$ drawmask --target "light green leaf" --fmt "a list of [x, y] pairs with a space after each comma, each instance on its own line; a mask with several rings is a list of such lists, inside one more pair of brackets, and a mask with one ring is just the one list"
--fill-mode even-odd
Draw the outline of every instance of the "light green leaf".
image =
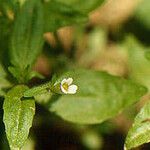
[[27, 0], [13, 0], [14, 3], [19, 3], [21, 7], [25, 2]]
[[150, 60], [150, 50], [148, 51], [146, 51], [145, 54], [147, 59]]
[[72, 25], [80, 23], [85, 23], [88, 19], [87, 15], [78, 11], [79, 10], [74, 9], [74, 7], [70, 6], [67, 5], [59, 2], [51, 1], [50, 2], [46, 2], [44, 5], [44, 15], [45, 19], [44, 20], [45, 22], [44, 27], [44, 31], [47, 32], [51, 31], [55, 31], [59, 28], [65, 26]]
[[11, 150], [20, 149], [24, 144], [27, 139], [29, 132], [29, 130], [32, 125], [33, 118], [35, 111], [35, 103], [33, 99], [22, 99], [24, 91], [28, 89], [26, 86], [20, 85], [21, 86], [17, 86], [10, 90], [5, 97], [3, 108], [4, 110], [4, 117], [3, 119], [5, 126], [7, 137]]
[[13, 66], [19, 70], [19, 75], [23, 77], [26, 69], [30, 69], [30, 68], [35, 61], [39, 53], [41, 52], [43, 43], [43, 9], [42, 4], [40, 0], [27, 0], [21, 9], [18, 13], [15, 21], [12, 38], [11, 39], [11, 44], [10, 55], [11, 61]]
[[68, 5], [73, 7], [80, 11], [81, 12], [87, 13], [93, 10], [97, 7], [101, 5], [105, 0], [86, 0], [86, 2], [82, 0], [54, 0], [60, 2], [61, 2]]
[[140, 2], [138, 7], [135, 12], [135, 16], [137, 20], [138, 19], [141, 23], [141, 24], [145, 25], [145, 28], [146, 26], [149, 30], [150, 28], [150, 16], [149, 18], [150, 10], [150, 4], [149, 0], [141, 0], [141, 2]]
[[30, 72], [29, 76], [29, 80], [30, 79], [37, 77], [36, 78], [44, 79], [45, 77], [41, 74], [35, 71], [31, 71], [33, 72]]
[[145, 86], [150, 90], [150, 62], [149, 60], [145, 58], [145, 52], [150, 49], [150, 48], [145, 47], [137, 41], [134, 37], [130, 36], [129, 36], [126, 41], [125, 45], [128, 51], [129, 63], [129, 68], [130, 74], [129, 74], [132, 80], [134, 80], [134, 81], [144, 85]]
[[32, 97], [37, 95], [41, 95], [47, 93], [51, 93], [49, 91], [51, 87], [51, 83], [49, 82], [44, 84], [43, 84], [39, 86], [36, 86], [30, 89], [25, 91], [24, 93], [24, 97]]
[[146, 103], [144, 107], [141, 110], [136, 117], [132, 126], [128, 133], [125, 144], [125, 146], [127, 150], [141, 145], [145, 143], [146, 143], [150, 142], [150, 102], [149, 102], [147, 103]]
[[89, 124], [100, 123], [104, 121], [109, 118], [113, 117], [120, 112], [125, 108], [139, 100], [141, 96], [143, 96], [146, 92], [147, 91], [144, 87], [122, 78], [113, 76], [108, 74], [104, 72], [95, 71], [83, 70], [76, 70], [73, 72], [71, 72], [67, 74], [60, 78], [61, 81], [63, 78], [71, 77], [74, 79], [74, 83], [72, 83], [78, 85], [78, 90], [76, 94], [72, 95], [66, 95], [62, 96], [57, 100], [53, 102], [49, 109], [50, 110], [60, 116], [64, 119], [72, 122], [85, 124]]

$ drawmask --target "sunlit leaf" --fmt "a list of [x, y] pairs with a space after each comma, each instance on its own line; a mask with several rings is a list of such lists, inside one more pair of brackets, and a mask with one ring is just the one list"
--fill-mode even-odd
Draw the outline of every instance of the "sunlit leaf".
[[20, 149], [24, 144], [27, 139], [29, 132], [29, 130], [32, 124], [33, 118], [35, 111], [35, 103], [33, 99], [22, 99], [23, 93], [27, 88], [28, 87], [22, 85], [18, 86], [17, 86], [10, 90], [5, 97], [3, 108], [4, 110], [4, 115], [3, 119], [5, 126], [7, 137], [10, 147], [12, 150], [16, 149]]
[[146, 103], [144, 107], [141, 110], [136, 117], [132, 126], [128, 133], [125, 144], [125, 146], [127, 150], [141, 145], [145, 143], [146, 143], [150, 142], [150, 102], [149, 102], [147, 103]]
[[72, 77], [74, 80], [74, 84], [78, 85], [78, 90], [76, 94], [72, 95], [66, 95], [62, 96], [57, 100], [53, 102], [49, 109], [50, 110], [60, 116], [64, 119], [73, 122], [78, 123], [89, 124], [100, 123], [109, 118], [113, 117], [120, 112], [125, 108], [139, 100], [140, 97], [145, 94], [146, 90], [144, 87], [122, 78], [113, 76], [103, 72], [96, 71], [80, 70], [76, 70], [76, 71], [68, 73], [69, 74], [64, 75], [61, 79], [68, 77]]

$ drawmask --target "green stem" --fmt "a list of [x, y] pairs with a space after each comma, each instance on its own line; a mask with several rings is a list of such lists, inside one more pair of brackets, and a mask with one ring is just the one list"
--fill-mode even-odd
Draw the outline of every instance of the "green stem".
[[51, 83], [50, 82], [36, 87], [34, 87], [24, 92], [24, 97], [31, 97], [41, 94], [45, 93], [50, 92], [51, 87]]

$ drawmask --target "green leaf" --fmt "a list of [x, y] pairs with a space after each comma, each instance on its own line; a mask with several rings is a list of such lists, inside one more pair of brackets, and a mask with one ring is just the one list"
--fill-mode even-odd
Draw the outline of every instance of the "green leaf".
[[32, 65], [35, 61], [39, 53], [41, 52], [43, 43], [43, 9], [42, 4], [40, 0], [27, 0], [23, 6], [18, 13], [15, 21], [12, 38], [11, 39], [11, 44], [10, 55], [11, 61], [13, 66], [19, 70], [20, 76], [24, 76], [24, 71], [28, 68], [30, 69]]
[[148, 60], [150, 60], [150, 50], [148, 51], [147, 52], [146, 50], [145, 55]]
[[71, 77], [74, 79], [74, 83], [72, 83], [78, 85], [78, 90], [76, 94], [74, 95], [67, 95], [61, 96], [58, 100], [53, 102], [49, 108], [49, 110], [50, 110], [60, 116], [64, 119], [72, 122], [85, 124], [89, 124], [100, 123], [104, 121], [109, 118], [113, 117], [120, 112], [125, 108], [139, 100], [141, 96], [143, 96], [146, 92], [147, 91], [144, 87], [122, 78], [113, 76], [108, 74], [104, 72], [85, 70], [76, 70], [65, 75], [60, 78], [61, 81], [64, 78]]
[[8, 67], [9, 72], [14, 76], [12, 77], [14, 77], [21, 83], [27, 83], [27, 82], [29, 79], [29, 72], [28, 68], [27, 68], [22, 71], [21, 72], [20, 68], [14, 67]]
[[13, 150], [20, 149], [24, 144], [27, 139], [29, 132], [29, 130], [32, 125], [33, 118], [35, 111], [35, 103], [33, 99], [22, 99], [24, 91], [28, 89], [26, 86], [20, 85], [19, 85], [10, 90], [5, 97], [3, 108], [4, 110], [4, 116], [3, 120], [5, 125], [6, 132], [10, 147]]
[[10, 39], [12, 24], [12, 22], [7, 18], [5, 17], [7, 16], [1, 15], [0, 16], [0, 63], [3, 63], [8, 64], [9, 60], [8, 59], [8, 52], [7, 54], [8, 50], [9, 44], [8, 44]]
[[46, 93], [51, 93], [49, 91], [51, 87], [51, 83], [49, 81], [48, 83], [40, 85], [41, 86], [36, 86], [30, 89], [25, 91], [24, 93], [24, 97], [33, 97], [37, 95], [45, 94]]
[[80, 11], [81, 12], [87, 13], [93, 10], [97, 7], [101, 5], [105, 0], [86, 0], [86, 2], [82, 0], [54, 0], [60, 2], [61, 2], [68, 5], [73, 7]]
[[41, 74], [35, 71], [31, 71], [33, 72], [30, 72], [29, 77], [29, 79], [36, 78], [44, 79], [45, 77]]
[[13, 19], [9, 17], [9, 15], [11, 12], [12, 14], [15, 9], [16, 5], [14, 5], [14, 0], [13, 1], [9, 0], [0, 0], [0, 5], [1, 3], [0, 8], [0, 10], [3, 15], [5, 15], [6, 18], [6, 15], [9, 19]]
[[125, 146], [127, 150], [141, 145], [145, 143], [148, 143], [150, 140], [150, 102], [146, 103], [145, 105], [137, 115], [131, 128], [128, 133], [125, 144]]
[[93, 10], [97, 7], [101, 5], [104, 1], [105, 0], [87, 0], [86, 3], [82, 0], [52, 0], [48, 1], [46, 1], [44, 5], [44, 10], [45, 14], [44, 15], [45, 19], [45, 24], [44, 31], [47, 32], [51, 31], [55, 31], [59, 28], [65, 26], [77, 24], [82, 24], [87, 22], [88, 20], [88, 13]]
[[130, 36], [126, 39], [125, 45], [128, 51], [129, 61], [129, 69], [130, 73], [129, 71], [130, 78], [136, 82], [137, 82], [144, 85], [145, 86], [150, 90], [150, 61], [146, 58], [145, 57], [145, 52], [150, 49], [150, 48], [145, 47], [137, 41], [134, 37]]
[[19, 3], [21, 7], [25, 2], [27, 0], [13, 0], [13, 3]]
[[138, 19], [141, 23], [142, 24], [147, 28], [150, 29], [150, 16], [149, 18], [150, 10], [150, 5], [149, 0], [141, 0], [141, 2], [139, 4], [138, 8], [136, 9], [135, 14], [136, 19]]
[[74, 7], [66, 5], [62, 3], [53, 1], [49, 1], [44, 4], [44, 20], [45, 22], [44, 31], [47, 32], [51, 31], [55, 31], [59, 28], [65, 26], [72, 25], [80, 23], [85, 23], [88, 19], [87, 15], [78, 11], [79, 10], [74, 9]]

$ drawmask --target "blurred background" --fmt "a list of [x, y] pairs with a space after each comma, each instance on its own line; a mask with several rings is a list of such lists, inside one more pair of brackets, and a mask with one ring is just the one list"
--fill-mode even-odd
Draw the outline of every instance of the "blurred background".
[[[74, 66], [106, 71], [111, 74], [124, 77], [133, 80], [146, 86], [150, 89], [150, 61], [146, 58], [148, 57], [147, 52], [150, 48], [150, 0], [106, 0], [102, 6], [89, 14], [89, 20], [87, 24], [76, 26], [71, 26], [60, 28], [56, 35], [52, 33], [45, 33], [44, 36], [45, 41], [43, 53], [39, 57], [33, 69], [50, 79], [53, 73], [57, 72], [61, 73], [65, 69], [67, 70]], [[144, 96], [142, 100], [135, 105], [121, 113], [116, 117], [101, 124], [91, 125], [78, 125], [63, 121], [62, 119], [49, 112], [43, 107], [37, 104], [36, 117], [35, 115], [33, 126], [30, 133], [30, 137], [22, 150], [122, 150], [124, 146], [124, 141], [127, 133], [132, 124], [134, 118], [139, 110], [150, 97], [149, 93], [148, 95]], [[0, 132], [1, 136], [0, 141], [1, 144], [0, 149], [7, 150], [8, 146], [4, 134], [4, 127], [2, 121], [2, 116], [0, 116], [0, 125], [1, 127]], [[45, 96], [38, 97], [39, 103], [45, 103], [49, 97], [48, 95], [43, 95]], [[150, 150], [150, 144], [146, 144], [134, 150]], [[29, 84], [33, 85], [38, 84], [44, 81], [35, 79]]]

